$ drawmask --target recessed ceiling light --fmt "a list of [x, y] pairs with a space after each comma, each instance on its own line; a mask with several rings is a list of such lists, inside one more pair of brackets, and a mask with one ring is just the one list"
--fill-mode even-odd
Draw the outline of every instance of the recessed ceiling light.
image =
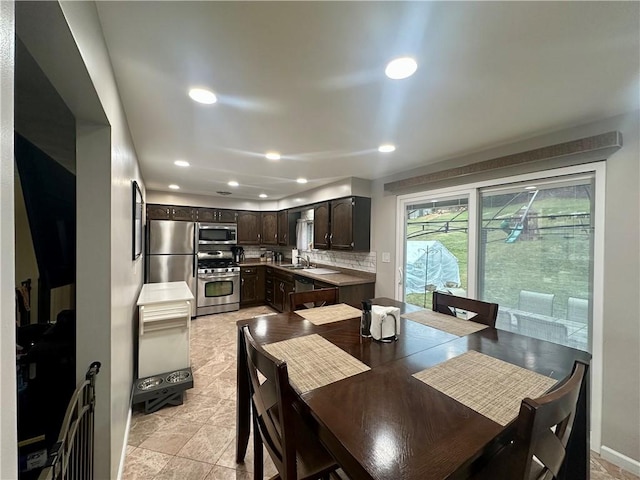
[[303, 201], [302, 200], [302, 198], [295, 198], [294, 201], [299, 202]]
[[525, 188], [525, 190], [534, 190], [538, 188], [535, 186], [527, 186], [523, 188]]
[[392, 79], [403, 79], [408, 77], [414, 74], [417, 69], [417, 63], [413, 58], [409, 57], [401, 57], [393, 60], [389, 62], [385, 70], [385, 74]]
[[396, 150], [396, 148], [394, 145], [390, 144], [383, 144], [378, 147], [378, 151], [382, 153], [388, 153], [392, 152]]
[[228, 185], [232, 187], [236, 187], [240, 185], [239, 184], [237, 181], [230, 181], [229, 180]]
[[266, 198], [269, 196], [266, 194], [262, 193], [258, 196], [261, 198]]
[[168, 187], [171, 189], [176, 190], [180, 189], [180, 187], [178, 185], [174, 184], [170, 184]]
[[267, 152], [265, 155], [266, 158], [270, 160], [280, 160], [281, 156], [279, 153], [275, 152]]
[[177, 160], [173, 163], [177, 166], [182, 167], [186, 167], [190, 166], [189, 162], [182, 160]]
[[217, 98], [215, 94], [208, 90], [200, 88], [193, 88], [189, 90], [189, 96], [195, 101], [204, 104], [213, 104], [217, 102]]
[[307, 183], [307, 179], [303, 178], [299, 178], [295, 181], [297, 181], [297, 183], [301, 184], [305, 184]]

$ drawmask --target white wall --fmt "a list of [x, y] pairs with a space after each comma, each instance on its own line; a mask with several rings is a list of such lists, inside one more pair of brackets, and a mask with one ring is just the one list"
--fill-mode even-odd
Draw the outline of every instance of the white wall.
[[2, 1], [0, 5], [0, 363], [4, 368], [0, 368], [0, 478], [5, 479], [17, 478], [16, 405], [16, 384], [15, 369], [5, 367], [15, 365], [14, 280], [14, 195], [13, 187], [14, 177], [14, 110], [13, 106], [14, 68], [14, 39], [15, 35], [14, 6], [13, 1]]
[[[372, 210], [372, 249], [379, 253], [390, 252], [393, 260], [397, 241], [394, 227], [396, 219], [396, 194], [384, 193], [383, 184], [389, 182], [454, 166], [463, 165], [614, 130], [622, 131], [624, 146], [606, 161], [606, 195], [604, 299], [604, 380], [602, 427], [602, 445], [613, 451], [640, 462], [640, 377], [638, 373], [640, 365], [640, 302], [638, 294], [640, 290], [640, 235], [638, 226], [640, 217], [640, 189], [639, 148], [640, 110], [630, 114], [542, 135], [417, 170], [377, 180], [373, 183]], [[377, 269], [376, 296], [394, 297], [395, 292], [395, 270], [399, 266], [396, 262], [382, 263], [378, 257]], [[464, 182], [472, 182], [477, 178], [467, 177]], [[503, 177], [503, 173], [496, 173], [493, 178]], [[620, 458], [611, 458], [621, 464]]]
[[[606, 208], [605, 212], [604, 303], [604, 363], [602, 445], [607, 448], [640, 462], [640, 299], [638, 294], [640, 290], [640, 169], [639, 165], [640, 151], [640, 111], [627, 118], [622, 118], [615, 122], [618, 128], [623, 134], [624, 147], [607, 162]], [[607, 457], [609, 451], [602, 451], [603, 456]], [[635, 473], [640, 475], [640, 463]]]

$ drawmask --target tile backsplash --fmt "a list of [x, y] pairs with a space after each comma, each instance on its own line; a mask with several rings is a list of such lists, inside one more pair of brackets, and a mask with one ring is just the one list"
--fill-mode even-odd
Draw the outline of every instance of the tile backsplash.
[[[346, 252], [318, 250], [310, 250], [308, 251], [300, 251], [299, 255], [306, 257], [308, 254], [311, 263], [316, 263], [328, 266], [332, 266], [362, 271], [372, 273], [376, 273], [376, 252]], [[276, 247], [264, 248], [249, 246], [244, 246], [245, 258], [254, 258], [259, 257], [267, 250], [282, 253], [286, 259], [290, 260], [292, 248]]]

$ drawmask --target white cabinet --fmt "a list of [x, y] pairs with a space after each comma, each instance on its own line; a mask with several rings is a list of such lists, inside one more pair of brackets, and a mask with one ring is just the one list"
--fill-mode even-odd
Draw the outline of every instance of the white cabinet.
[[186, 368], [190, 366], [189, 340], [190, 336], [190, 321], [194, 298], [189, 288], [185, 282], [175, 282], [144, 284], [137, 302], [139, 310], [138, 341], [138, 379], [158, 374]]

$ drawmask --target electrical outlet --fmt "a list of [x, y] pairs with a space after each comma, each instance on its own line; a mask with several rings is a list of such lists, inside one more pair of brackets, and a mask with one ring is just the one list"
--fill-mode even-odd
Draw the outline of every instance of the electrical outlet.
[[389, 263], [390, 261], [390, 253], [388, 252], [382, 252], [382, 262], [385, 263]]

